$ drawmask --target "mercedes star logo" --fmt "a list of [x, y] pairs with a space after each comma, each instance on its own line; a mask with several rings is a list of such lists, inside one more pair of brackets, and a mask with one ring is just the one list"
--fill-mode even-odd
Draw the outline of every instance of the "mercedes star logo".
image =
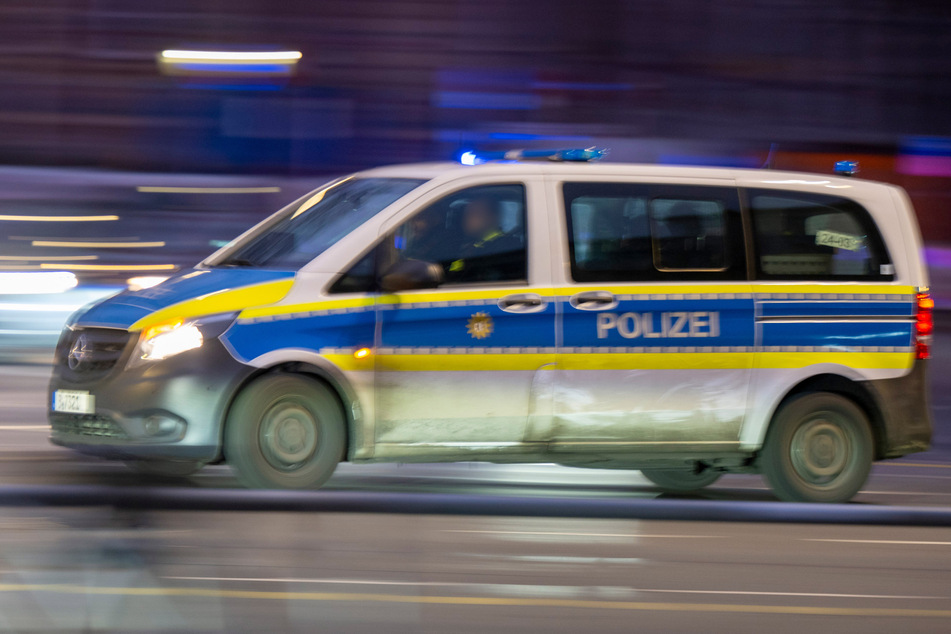
[[70, 349], [68, 356], [68, 365], [71, 370], [77, 370], [88, 358], [92, 351], [87, 338], [86, 334], [81, 334], [75, 341]]

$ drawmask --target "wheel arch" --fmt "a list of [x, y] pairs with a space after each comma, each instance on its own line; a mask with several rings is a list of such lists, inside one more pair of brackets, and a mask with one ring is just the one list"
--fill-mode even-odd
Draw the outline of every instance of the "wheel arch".
[[806, 377], [791, 387], [774, 404], [767, 416], [762, 440], [764, 441], [780, 409], [789, 401], [802, 394], [822, 392], [837, 394], [854, 402], [865, 414], [869, 422], [873, 438], [875, 460], [885, 457], [887, 442], [886, 423], [881, 406], [874, 393], [860, 382], [839, 374], [823, 373]]
[[317, 380], [329, 387], [337, 397], [346, 418], [346, 441], [345, 460], [351, 460], [355, 448], [363, 446], [362, 426], [365, 415], [356, 390], [341, 370], [319, 355], [315, 357], [303, 359], [298, 357], [272, 358], [259, 358], [250, 363], [256, 368], [236, 386], [228, 400], [219, 429], [219, 445], [222, 449], [220, 460], [226, 460], [223, 440], [228, 417], [237, 397], [245, 387], [262, 376], [278, 373], [305, 375]]

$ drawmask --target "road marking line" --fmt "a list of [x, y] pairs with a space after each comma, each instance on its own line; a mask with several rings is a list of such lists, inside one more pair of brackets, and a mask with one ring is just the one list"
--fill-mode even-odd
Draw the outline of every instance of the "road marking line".
[[885, 466], [908, 467], [939, 468], [951, 469], [951, 464], [923, 463], [885, 462], [884, 462], [882, 463], [877, 463], [876, 466]]
[[916, 545], [938, 545], [951, 546], [951, 541], [914, 541], [892, 540], [869, 540], [847, 539], [800, 539], [803, 541], [841, 543], [872, 544]]
[[497, 597], [459, 596], [413, 596], [392, 594], [226, 590], [209, 588], [155, 587], [107, 587], [64, 584], [0, 584], [0, 592], [41, 592], [58, 594], [87, 595], [190, 597], [230, 599], [331, 602], [371, 602], [399, 604], [472, 606], [498, 606], [536, 608], [559, 608], [673, 612], [820, 615], [830, 616], [951, 618], [951, 610], [910, 608], [864, 608], [801, 606], [621, 601], [574, 599]]
[[[433, 582], [331, 579], [285, 578], [210, 577], [188, 576], [164, 576], [161, 578], [173, 580], [269, 583], [331, 584], [348, 585], [364, 585], [434, 587], [467, 587], [474, 588], [499, 586], [500, 584], [466, 582]], [[944, 600], [949, 597], [937, 596], [818, 593], [766, 591], [687, 590], [675, 589], [637, 588], [616, 586], [609, 589], [637, 593], [659, 593], [728, 595], [810, 597], [833, 598], [882, 599], [909, 600]], [[552, 589], [584, 591], [594, 591], [602, 588], [579, 586], [560, 586], [529, 584], [501, 584], [508, 588]]]
[[753, 596], [775, 596], [808, 597], [844, 598], [879, 599], [892, 599], [901, 600], [912, 599], [943, 600], [947, 597], [933, 596], [896, 595], [853, 594], [827, 593], [774, 592], [766, 591], [733, 591], [699, 590], [657, 589], [649, 589], [631, 588], [636, 592], [669, 593], [696, 594], [748, 595]]
[[707, 539], [726, 538], [723, 536], [693, 535], [657, 534], [624, 534], [602, 533], [566, 532], [522, 531], [480, 530], [449, 530], [447, 529], [440, 532], [455, 533], [486, 534], [501, 535], [553, 536], [603, 537], [622, 538], [663, 538], [686, 539]]
[[872, 474], [870, 478], [880, 478], [884, 479], [891, 478], [902, 478], [925, 479], [942, 479], [946, 480], [951, 479], [951, 475], [943, 475], [917, 474]]
[[21, 425], [17, 424], [9, 424], [5, 425], [0, 425], [0, 431], [50, 431], [50, 427], [48, 424], [44, 425], [25, 424]]
[[[876, 491], [866, 490], [862, 489], [859, 494], [880, 495], [900, 495], [907, 496], [911, 495], [926, 496], [947, 496], [951, 495], [951, 492], [923, 492], [901, 491]], [[732, 489], [746, 491], [771, 491], [770, 487], [756, 487], [734, 486]]]
[[164, 576], [161, 578], [172, 580], [201, 581], [280, 583], [323, 584], [358, 585], [407, 586], [463, 586], [482, 585], [462, 582], [425, 582], [403, 581], [363, 580], [329, 579], [287, 578], [260, 578], [238, 577], [213, 577], [191, 576]]
[[914, 495], [919, 496], [951, 496], [951, 492], [924, 492], [902, 491], [876, 491], [862, 490], [859, 494], [878, 495], [895, 495], [910, 496]]

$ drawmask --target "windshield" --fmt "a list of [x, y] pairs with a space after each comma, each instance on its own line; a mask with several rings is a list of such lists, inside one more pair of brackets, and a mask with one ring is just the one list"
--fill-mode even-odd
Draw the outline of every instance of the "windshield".
[[288, 207], [272, 219], [264, 230], [249, 237], [228, 254], [226, 258], [213, 264], [220, 267], [234, 266], [296, 270], [316, 257], [382, 210], [424, 182], [424, 180], [397, 178], [344, 179], [303, 198]]

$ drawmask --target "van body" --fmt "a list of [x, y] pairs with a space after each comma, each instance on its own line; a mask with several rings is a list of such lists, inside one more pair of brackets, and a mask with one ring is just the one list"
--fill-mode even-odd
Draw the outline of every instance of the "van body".
[[761, 472], [783, 500], [845, 501], [864, 484], [871, 462], [927, 449], [932, 435], [926, 375], [932, 320], [921, 241], [910, 199], [898, 187], [851, 178], [775, 171], [564, 162], [393, 165], [333, 181], [276, 213], [197, 265], [150, 289], [122, 292], [72, 316], [60, 339], [49, 393], [53, 443], [151, 469], [183, 474], [225, 460], [249, 486], [311, 488], [324, 483], [338, 462], [431, 461], [549, 462], [586, 467], [638, 469], [666, 490], [696, 490], [728, 472]]

